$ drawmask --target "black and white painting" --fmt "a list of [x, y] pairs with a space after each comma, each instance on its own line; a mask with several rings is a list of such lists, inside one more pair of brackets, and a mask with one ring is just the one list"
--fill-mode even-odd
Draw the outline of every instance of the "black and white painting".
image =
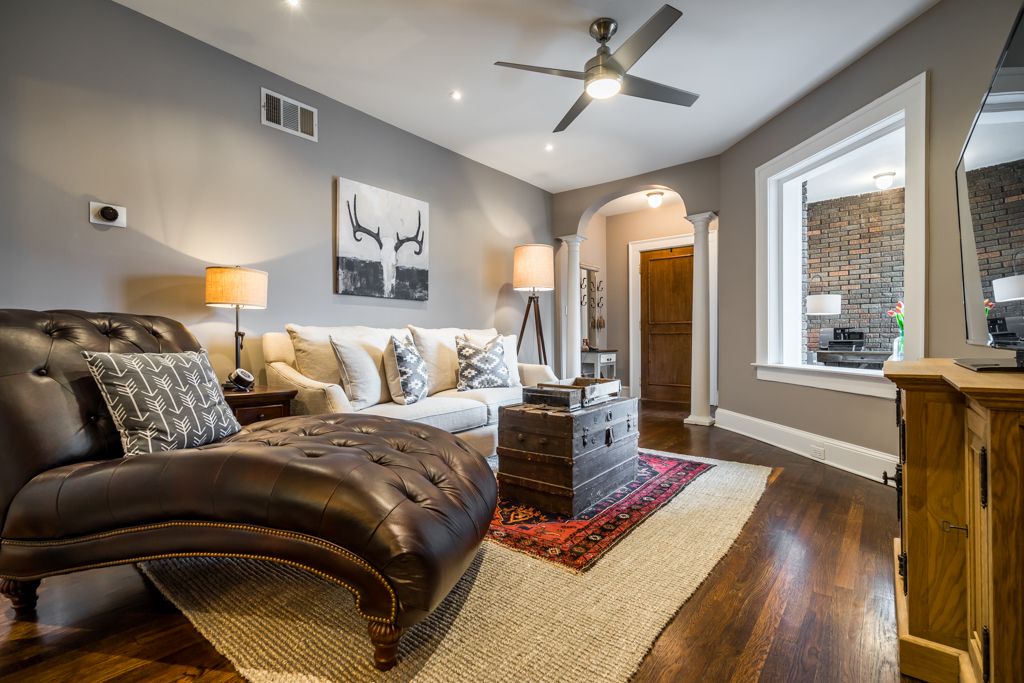
[[336, 183], [338, 216], [336, 221], [337, 267], [336, 292], [342, 294], [422, 301], [428, 298], [429, 250], [429, 206], [426, 202], [351, 180], [338, 178]]

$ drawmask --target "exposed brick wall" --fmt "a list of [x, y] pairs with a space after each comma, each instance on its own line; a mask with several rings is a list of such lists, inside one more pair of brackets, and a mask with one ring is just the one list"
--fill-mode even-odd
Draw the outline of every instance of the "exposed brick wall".
[[[1010, 162], [974, 170], [967, 173], [969, 199], [984, 296], [992, 299], [991, 280], [1015, 274], [1012, 261], [1015, 253], [1024, 250], [1024, 160]], [[1024, 301], [997, 303], [992, 316], [1024, 316]], [[1024, 274], [1024, 252], [1018, 258], [1016, 274]]]
[[[904, 239], [904, 189], [894, 189], [809, 203], [804, 200], [804, 243], [805, 263], [804, 294], [842, 294], [842, 314], [834, 317], [805, 316], [804, 348], [810, 351], [818, 349], [820, 330], [836, 327], [850, 327], [865, 330], [867, 350], [889, 350], [898, 331], [896, 323], [885, 315], [903, 297], [904, 273], [903, 261]], [[821, 279], [810, 282], [818, 274]]]

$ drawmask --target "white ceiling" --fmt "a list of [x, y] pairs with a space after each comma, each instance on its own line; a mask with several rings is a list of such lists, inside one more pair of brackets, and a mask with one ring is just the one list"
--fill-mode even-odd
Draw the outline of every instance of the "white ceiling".
[[[553, 192], [594, 184], [718, 154], [932, 5], [938, 0], [771, 0], [673, 0], [684, 15], [632, 69], [633, 74], [699, 93], [701, 98], [691, 109], [623, 96], [593, 103], [565, 133], [550, 132], [582, 90], [578, 81], [494, 67], [493, 61], [502, 60], [579, 70], [597, 47], [586, 31], [593, 18], [606, 15], [617, 19], [620, 29], [609, 45], [613, 50], [659, 8], [663, 0], [377, 0], [373, 2], [302, 0], [298, 10], [279, 0], [117, 0], [123, 4], [219, 48], [475, 160]], [[465, 92], [460, 103], [448, 97], [453, 88]]]
[[[610, 216], [646, 210], [652, 210], [648, 203], [647, 197], [648, 191], [641, 191], [620, 197], [605, 204], [597, 213], [606, 216]], [[667, 191], [663, 194], [662, 207], [682, 205], [682, 198], [677, 192]]]
[[817, 168], [801, 180], [807, 180], [807, 201], [812, 202], [879, 191], [873, 178], [876, 174], [894, 171], [896, 174], [892, 188], [905, 187], [905, 129], [900, 128], [841, 156]]

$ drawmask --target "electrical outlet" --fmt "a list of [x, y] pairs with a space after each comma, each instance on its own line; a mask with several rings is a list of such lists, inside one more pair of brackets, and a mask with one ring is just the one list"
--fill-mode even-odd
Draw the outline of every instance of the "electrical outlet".
[[822, 444], [813, 444], [810, 448], [810, 456], [816, 459], [823, 460], [825, 459], [825, 446]]
[[124, 228], [127, 226], [126, 219], [126, 207], [109, 204], [101, 202], [95, 202], [91, 201], [89, 204], [89, 222], [99, 225]]

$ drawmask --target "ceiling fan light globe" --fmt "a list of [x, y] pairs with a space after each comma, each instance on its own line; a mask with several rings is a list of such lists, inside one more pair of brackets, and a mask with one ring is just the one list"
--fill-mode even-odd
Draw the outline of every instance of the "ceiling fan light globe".
[[586, 89], [587, 93], [594, 99], [608, 99], [619, 93], [621, 89], [621, 80], [613, 78], [600, 78], [592, 81], [587, 84]]
[[622, 87], [623, 75], [605, 66], [601, 65], [593, 68], [588, 71], [585, 83], [585, 91], [592, 99], [607, 99], [614, 96], [619, 93]]

